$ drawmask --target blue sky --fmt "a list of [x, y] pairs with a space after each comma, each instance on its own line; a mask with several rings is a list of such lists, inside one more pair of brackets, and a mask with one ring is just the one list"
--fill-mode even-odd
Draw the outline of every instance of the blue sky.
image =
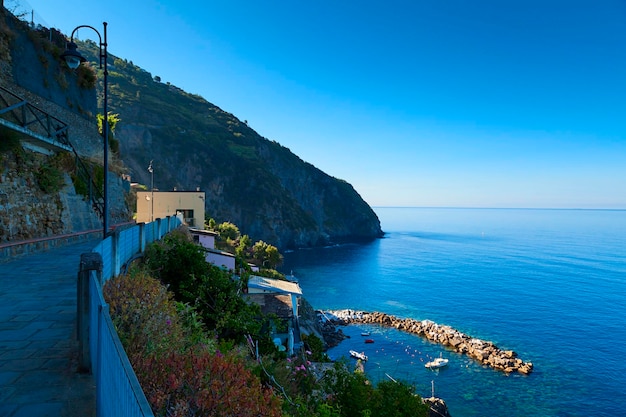
[[[332, 176], [349, 181], [371, 206], [549, 207], [554, 208], [626, 208], [626, 2], [622, 0], [449, 0], [445, 1], [401, 0], [225, 1], [126, 0], [91, 1], [5, 0], [6, 6], [35, 11], [35, 22], [57, 28], [69, 35], [74, 27], [87, 23], [101, 30], [107, 20], [109, 51], [188, 91], [197, 94], [248, 123], [262, 136], [278, 142]], [[79, 39], [95, 39], [92, 31], [80, 30]]]

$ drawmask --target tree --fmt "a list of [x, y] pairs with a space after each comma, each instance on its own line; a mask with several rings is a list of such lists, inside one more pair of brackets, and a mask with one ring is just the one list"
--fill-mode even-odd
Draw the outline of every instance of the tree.
[[216, 225], [216, 221], [207, 214], [206, 213], [205, 218], [206, 230], [215, 231], [216, 231], [217, 226]]
[[420, 397], [414, 394], [414, 387], [402, 382], [386, 381], [382, 381], [377, 384], [374, 400], [372, 402], [372, 415], [378, 417], [402, 417], [406, 416], [421, 417], [428, 417], [428, 406], [423, 403]]
[[[119, 141], [116, 139], [114, 134], [117, 123], [120, 121], [119, 114], [113, 114], [109, 111], [107, 119], [109, 130], [108, 140], [110, 149], [114, 152], [119, 152]], [[104, 117], [102, 114], [98, 114], [97, 117], [98, 129], [100, 134], [104, 136], [103, 125], [103, 121]]]
[[275, 268], [282, 263], [282, 256], [276, 247], [272, 245], [268, 245], [266, 249], [266, 260], [269, 268], [273, 269], [277, 269]]
[[252, 249], [253, 258], [257, 260], [265, 267], [271, 269], [275, 269], [282, 261], [282, 256], [276, 247], [265, 242], [261, 240], [255, 243]]
[[218, 227], [221, 239], [235, 241], [240, 238], [240, 232], [238, 227], [234, 224], [230, 222], [222, 222]]
[[267, 243], [261, 240], [255, 243], [252, 248], [252, 255], [254, 259], [258, 260], [261, 264], [265, 261], [265, 257], [266, 249], [268, 245]]
[[244, 235], [239, 239], [239, 243], [236, 249], [236, 255], [242, 258], [245, 258], [245, 255], [249, 249], [251, 244], [251, 240], [249, 236], [248, 235]]
[[[119, 116], [119, 114], [114, 114], [110, 112], [108, 112], [107, 122], [108, 122], [109, 129], [109, 133], [110, 133], [114, 134], [116, 127], [117, 123], [121, 120]], [[102, 114], [98, 114], [97, 117], [98, 130], [101, 135], [103, 135], [103, 121], [104, 117]]]
[[176, 300], [193, 306], [201, 317], [207, 329], [215, 331], [221, 339], [232, 340], [239, 342], [243, 341], [246, 334], [250, 334], [259, 339], [266, 336], [261, 334], [262, 323], [258, 319], [261, 315], [260, 307], [256, 304], [249, 304], [241, 296], [244, 283], [240, 280], [233, 280], [230, 273], [205, 261], [203, 247], [190, 241], [183, 232], [168, 234], [162, 241], [149, 246], [146, 252], [146, 264], [151, 274], [161, 280], [174, 294]]
[[163, 283], [170, 286], [170, 290], [178, 297], [186, 288], [194, 288], [196, 277], [201, 277], [207, 274], [208, 270], [208, 264], [205, 259], [205, 254], [203, 248], [193, 242], [189, 241], [188, 237], [182, 232], [172, 232], [159, 242], [154, 243], [147, 248], [145, 255], [146, 266], [153, 276], [160, 279]]

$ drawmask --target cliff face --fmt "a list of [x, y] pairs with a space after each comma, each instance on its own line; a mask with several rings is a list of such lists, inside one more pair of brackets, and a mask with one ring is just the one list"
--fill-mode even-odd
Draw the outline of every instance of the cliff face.
[[[83, 160], [102, 164], [103, 144], [96, 125], [96, 88], [84, 89], [76, 81], [76, 75], [62, 66], [59, 56], [65, 47], [65, 37], [57, 31], [44, 28], [33, 29], [4, 9], [0, 9], [0, 85], [37, 108], [67, 123], [69, 127], [69, 140]], [[11, 130], [3, 128], [0, 133], [0, 243], [50, 236], [100, 228], [102, 222], [82, 195], [77, 194], [71, 179], [73, 155], [65, 155], [64, 159], [71, 163], [59, 163], [59, 157], [66, 152], [48, 156], [19, 147], [19, 140]], [[109, 175], [109, 210], [112, 223], [129, 221], [129, 214], [125, 200], [126, 185], [118, 174]], [[42, 190], [40, 183], [50, 179], [52, 171], [59, 177], [60, 184], [52, 189]]]
[[[262, 137], [245, 123], [202, 98], [165, 83], [130, 62], [109, 54], [109, 110], [120, 117], [115, 136], [121, 151], [111, 159], [119, 158], [134, 180], [150, 186], [152, 179], [146, 168], [153, 160], [155, 188], [162, 190], [194, 190], [198, 188], [206, 192], [206, 213], [218, 222], [231, 221], [254, 240], [263, 240], [282, 249], [320, 245], [336, 242], [380, 237], [382, 232], [378, 218], [349, 183], [329, 176], [302, 160], [280, 144]], [[0, 82], [70, 124], [70, 139], [80, 155], [96, 161], [101, 160], [101, 139], [95, 129], [96, 90], [78, 88], [76, 75], [61, 67], [59, 56], [64, 48], [64, 39], [60, 33], [42, 28], [32, 32], [28, 26], [8, 14], [3, 16], [0, 29]], [[98, 70], [97, 45], [88, 41], [79, 43], [79, 49], [97, 72], [98, 82], [102, 82], [102, 70]], [[110, 193], [111, 215], [121, 222], [125, 216], [123, 191]]]
[[194, 190], [198, 188], [206, 192], [206, 212], [218, 222], [231, 221], [254, 240], [263, 240], [283, 249], [327, 244], [340, 241], [377, 238], [382, 235], [379, 219], [349, 183], [330, 176], [302, 160], [280, 144], [262, 137], [245, 123], [196, 95], [189, 94], [173, 86], [155, 81], [149, 73], [122, 59], [113, 59], [110, 74], [111, 110], [121, 118], [116, 129], [116, 138], [120, 144], [120, 156], [131, 172], [133, 179], [150, 187], [152, 179], [147, 167], [153, 161], [155, 188], [162, 190]]

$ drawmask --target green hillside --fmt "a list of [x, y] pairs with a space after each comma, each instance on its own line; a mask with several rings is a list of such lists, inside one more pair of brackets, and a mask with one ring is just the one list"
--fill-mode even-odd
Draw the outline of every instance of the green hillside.
[[[120, 157], [130, 169], [133, 180], [149, 185], [151, 180], [146, 168], [153, 159], [155, 187], [161, 190], [193, 190], [199, 188], [207, 193], [206, 206], [207, 213], [218, 221], [232, 221], [253, 238], [264, 240], [283, 248], [317, 245], [340, 241], [381, 237], [382, 233], [378, 218], [349, 183], [329, 176], [306, 162], [278, 143], [262, 137], [245, 123], [199, 96], [188, 93], [155, 77], [129, 60], [109, 56], [109, 110], [121, 117], [116, 129], [116, 137], [120, 146]], [[96, 69], [96, 44], [90, 41], [79, 44], [79, 48]], [[97, 79], [102, 80], [102, 69]]]

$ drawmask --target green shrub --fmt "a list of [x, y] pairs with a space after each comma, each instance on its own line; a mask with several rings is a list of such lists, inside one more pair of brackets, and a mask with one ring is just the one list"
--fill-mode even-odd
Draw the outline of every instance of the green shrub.
[[95, 88], [97, 79], [96, 73], [92, 66], [88, 63], [84, 63], [76, 69], [77, 83], [80, 88], [89, 90]]
[[386, 381], [382, 381], [377, 384], [375, 391], [375, 395], [372, 399], [372, 416], [379, 417], [402, 417], [406, 416], [419, 417], [427, 417], [429, 414], [429, 408], [422, 401], [420, 397], [414, 394], [415, 388], [412, 386], [402, 382]]
[[89, 188], [87, 183], [82, 176], [77, 175], [75, 174], [71, 174], [72, 184], [73, 182], [74, 188], [76, 193], [85, 197], [89, 197]]
[[64, 180], [62, 171], [54, 165], [50, 164], [44, 164], [36, 171], [35, 176], [36, 180], [39, 187], [42, 191], [48, 194], [52, 194], [56, 193], [60, 191], [64, 184]]
[[106, 282], [103, 289], [105, 299], [109, 305], [110, 314], [129, 357], [143, 356], [147, 354], [182, 350], [184, 346], [183, 336], [184, 332], [177, 313], [177, 309], [172, 295], [158, 280], [151, 277], [143, 271], [135, 270], [130, 274], [116, 277]]
[[[196, 285], [196, 280], [208, 273], [208, 265], [205, 259], [204, 251], [202, 247], [190, 241], [188, 236], [180, 229], [165, 236], [162, 240], [151, 245], [147, 249], [145, 255], [146, 266], [151, 274], [167, 285], [176, 296], [178, 301], [195, 303], [195, 295], [187, 293], [187, 289], [193, 290]], [[181, 296], [184, 291], [189, 296], [186, 298]]]
[[193, 416], [269, 416], [281, 416], [281, 401], [271, 390], [262, 386], [259, 379], [252, 374], [236, 356], [219, 352], [212, 354], [203, 349], [182, 354], [174, 352], [164, 356], [151, 355], [138, 360], [133, 365], [135, 372], [156, 416]]
[[14, 131], [3, 126], [0, 126], [0, 153], [6, 153], [12, 151], [20, 146], [19, 135]]
[[230, 272], [209, 264], [205, 261], [204, 250], [201, 246], [191, 241], [185, 233], [180, 230], [169, 234], [161, 241], [147, 247], [145, 259], [148, 270], [162, 281], [174, 293], [176, 300], [193, 306], [200, 316], [208, 329], [216, 332], [220, 338], [242, 342], [248, 333], [261, 339], [261, 315], [259, 305], [249, 304], [241, 297], [243, 282], [234, 280]]
[[330, 362], [330, 358], [328, 356], [324, 351], [324, 342], [320, 338], [313, 334], [307, 335], [302, 333], [302, 340], [304, 344], [307, 351], [311, 352], [310, 355], [312, 361], [319, 362]]

